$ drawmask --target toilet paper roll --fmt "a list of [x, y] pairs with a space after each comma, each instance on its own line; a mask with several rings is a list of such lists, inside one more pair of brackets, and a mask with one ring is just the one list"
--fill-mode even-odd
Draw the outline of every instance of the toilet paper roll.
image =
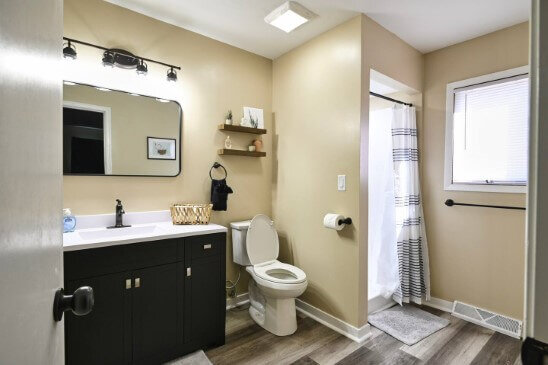
[[334, 229], [339, 231], [343, 229], [345, 226], [345, 224], [339, 224], [339, 221], [343, 220], [344, 216], [337, 214], [331, 213], [327, 213], [324, 218], [324, 222], [323, 222], [325, 227], [328, 228]]

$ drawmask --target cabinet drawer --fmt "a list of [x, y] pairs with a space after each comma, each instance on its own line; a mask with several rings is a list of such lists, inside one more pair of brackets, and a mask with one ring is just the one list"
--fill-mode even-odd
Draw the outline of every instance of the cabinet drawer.
[[134, 268], [141, 268], [166, 264], [176, 262], [177, 260], [177, 243], [180, 239], [169, 239], [167, 240], [155, 241], [130, 245], [129, 249], [133, 258], [133, 264]]
[[64, 272], [65, 280], [73, 280], [120, 272], [127, 271], [132, 269], [132, 260], [130, 256], [126, 254], [126, 248], [124, 244], [119, 246], [115, 246], [100, 248], [94, 248], [82, 250], [66, 252], [64, 254]]
[[191, 237], [186, 239], [185, 244], [191, 246], [191, 259], [195, 259], [203, 257], [213, 256], [221, 254], [221, 245], [225, 245], [224, 234], [216, 235], [211, 235]]
[[84, 250], [64, 252], [65, 278], [72, 280], [119, 272], [176, 262], [178, 260], [177, 251], [177, 243], [183, 240], [179, 239], [171, 239], [167, 240], [122, 245], [100, 248], [93, 248]]

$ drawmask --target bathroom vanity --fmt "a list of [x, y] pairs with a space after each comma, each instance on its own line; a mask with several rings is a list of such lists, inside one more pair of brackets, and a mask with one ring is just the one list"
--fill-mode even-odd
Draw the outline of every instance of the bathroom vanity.
[[[196, 226], [174, 226], [169, 222], [153, 225], [136, 225], [118, 230], [85, 229], [64, 235], [64, 264], [65, 290], [70, 293], [82, 286], [91, 286], [94, 292], [95, 302], [92, 312], [85, 316], [77, 316], [67, 311], [65, 319], [65, 356], [67, 364], [159, 364], [196, 350], [224, 344], [226, 299], [225, 294], [225, 260], [226, 228], [218, 225]], [[130, 233], [124, 235], [123, 230]]]
[[[226, 228], [218, 225], [176, 226], [172, 224], [169, 211], [125, 213], [119, 199], [115, 213], [76, 217], [76, 231], [63, 235], [64, 263], [64, 292], [70, 295], [78, 288], [88, 286], [93, 289], [94, 307], [89, 314], [78, 316], [71, 312], [65, 313], [65, 359], [67, 364], [159, 364], [199, 349], [223, 344], [225, 331], [225, 260]], [[176, 101], [136, 94], [97, 86], [65, 81], [63, 92], [63, 169], [64, 175], [131, 176], [175, 177], [181, 173], [181, 146], [182, 108]]]

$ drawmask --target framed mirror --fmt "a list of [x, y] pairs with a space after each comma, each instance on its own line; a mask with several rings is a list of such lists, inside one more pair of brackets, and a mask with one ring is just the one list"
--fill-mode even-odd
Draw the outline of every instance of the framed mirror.
[[173, 177], [179, 175], [181, 168], [181, 142], [182, 110], [180, 104], [175, 101], [65, 81], [63, 88], [63, 171], [64, 175], [151, 176]]

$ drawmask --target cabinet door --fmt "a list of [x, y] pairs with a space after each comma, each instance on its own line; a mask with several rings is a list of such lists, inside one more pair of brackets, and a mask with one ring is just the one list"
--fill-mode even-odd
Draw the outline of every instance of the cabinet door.
[[92, 312], [85, 316], [76, 316], [71, 311], [65, 312], [65, 360], [68, 365], [75, 364], [79, 365], [96, 364], [106, 365], [111, 364], [127, 364], [131, 362], [131, 302], [130, 290], [126, 289], [126, 280], [131, 278], [129, 273], [118, 273], [66, 282], [66, 292], [71, 293], [80, 286], [91, 286], [94, 291], [95, 302]]
[[173, 263], [134, 271], [132, 295], [133, 303], [133, 364], [147, 364], [160, 363], [174, 357], [177, 352], [178, 323], [177, 318], [178, 313], [177, 294], [177, 264]]
[[185, 310], [187, 323], [185, 337], [200, 348], [211, 346], [224, 344], [225, 299], [224, 280], [224, 264], [223, 266], [220, 259], [225, 257], [218, 255], [205, 258], [191, 260], [189, 276], [186, 277], [185, 290]]

